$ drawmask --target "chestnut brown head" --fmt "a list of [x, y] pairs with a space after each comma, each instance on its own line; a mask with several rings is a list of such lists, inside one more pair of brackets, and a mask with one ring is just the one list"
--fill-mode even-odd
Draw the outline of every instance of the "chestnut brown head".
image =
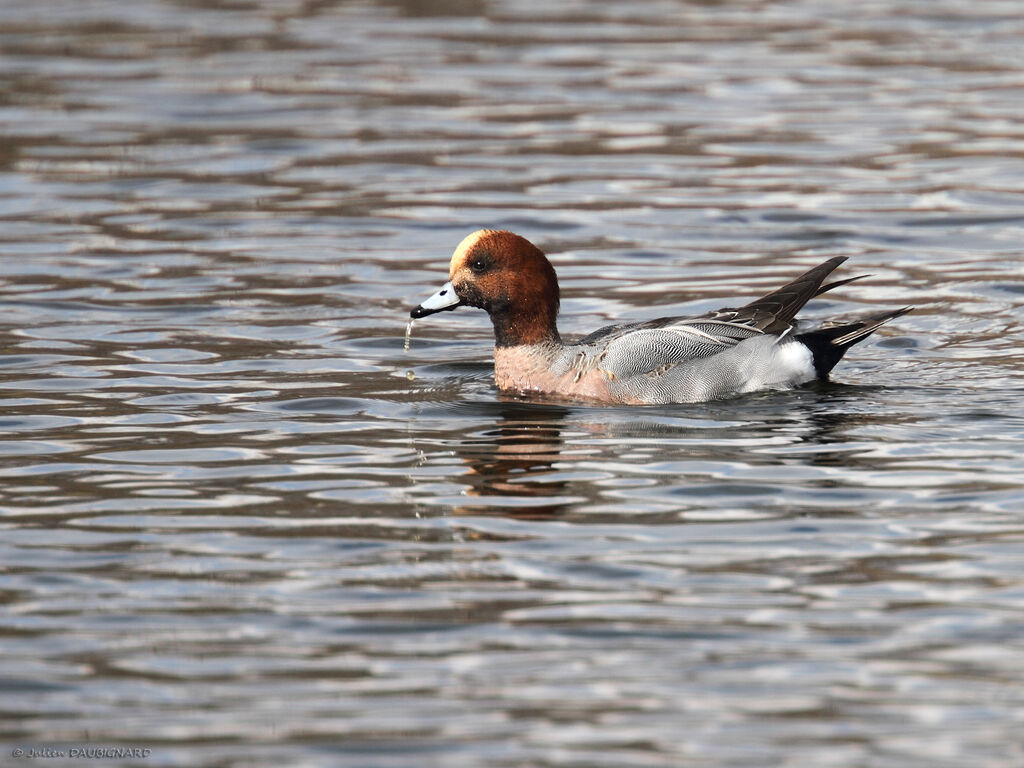
[[488, 312], [494, 326], [496, 346], [513, 346], [558, 340], [556, 318], [559, 306], [559, 289], [555, 271], [543, 253], [525, 238], [507, 231], [479, 230], [466, 237], [455, 250], [450, 263], [449, 280], [443, 288], [410, 312], [416, 318], [464, 305], [481, 308]]

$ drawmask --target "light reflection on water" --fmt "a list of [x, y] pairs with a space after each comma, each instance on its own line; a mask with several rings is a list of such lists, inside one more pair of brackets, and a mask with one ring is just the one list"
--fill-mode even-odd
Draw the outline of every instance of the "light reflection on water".
[[[154, 1], [9, 3], [0, 10], [0, 286], [4, 310], [0, 333], [0, 681], [4, 739], [13, 745], [145, 744], [152, 764], [448, 766], [1019, 765], [1024, 587], [1020, 567], [1024, 486], [1020, 308], [1022, 28], [1012, 3], [885, 3], [822, 9], [815, 3], [638, 3], [604, 6], [482, 2], [246, 5]], [[420, 321], [403, 351], [407, 309], [441, 284], [452, 247], [481, 226], [520, 230], [550, 253], [562, 280], [564, 332], [586, 332], [613, 319], [706, 310], [760, 293], [833, 254], [852, 256], [845, 270], [873, 278], [814, 302], [812, 316], [914, 304], [918, 308], [851, 353], [831, 384], [710, 404], [630, 409], [515, 400], [493, 390], [487, 318], [466, 309]]]

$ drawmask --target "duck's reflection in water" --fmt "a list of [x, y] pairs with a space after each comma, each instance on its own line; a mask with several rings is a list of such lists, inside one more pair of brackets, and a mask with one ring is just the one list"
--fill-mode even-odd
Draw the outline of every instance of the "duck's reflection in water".
[[472, 498], [458, 511], [469, 514], [493, 513], [527, 519], [555, 518], [565, 507], [581, 500], [569, 496], [567, 481], [551, 477], [556, 472], [554, 464], [562, 459], [564, 440], [562, 435], [569, 409], [550, 405], [535, 406], [518, 403], [498, 403], [498, 419], [493, 428], [480, 431], [467, 438], [458, 449], [459, 456], [470, 466], [466, 495]]
[[[668, 483], [682, 488], [705, 480], [708, 472], [719, 482], [730, 482], [729, 477], [760, 477], [757, 467], [858, 467], [869, 471], [887, 461], [884, 440], [885, 429], [914, 417], [899, 407], [886, 406], [889, 396], [884, 389], [826, 384], [789, 391], [703, 404], [648, 408], [593, 408], [514, 401], [494, 403], [485, 408], [493, 418], [493, 426], [480, 428], [463, 438], [456, 451], [471, 471], [461, 479], [466, 483], [465, 500], [455, 512], [466, 514], [494, 514], [525, 519], [562, 518], [604, 501], [609, 484], [596, 482], [595, 476], [621, 473], [635, 466], [638, 481]], [[866, 445], [862, 432], [869, 428], [876, 437]], [[644, 466], [657, 464], [658, 472], [645, 472]], [[677, 467], [678, 475], [664, 474], [667, 467]], [[808, 483], [832, 483], [828, 476]], [[680, 492], [680, 503], [689, 496]]]

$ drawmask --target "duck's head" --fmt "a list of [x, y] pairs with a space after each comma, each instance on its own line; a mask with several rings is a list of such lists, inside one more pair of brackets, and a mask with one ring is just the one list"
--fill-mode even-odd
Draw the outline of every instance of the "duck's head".
[[488, 312], [494, 326], [496, 345], [500, 347], [558, 341], [556, 320], [559, 304], [559, 287], [554, 269], [542, 252], [525, 238], [507, 231], [479, 230], [464, 238], [455, 251], [450, 262], [449, 280], [441, 289], [410, 312], [411, 317], [418, 318], [464, 305], [483, 309]]

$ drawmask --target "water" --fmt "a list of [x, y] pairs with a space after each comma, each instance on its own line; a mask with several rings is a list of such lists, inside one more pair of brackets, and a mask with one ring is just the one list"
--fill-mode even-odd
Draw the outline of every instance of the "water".
[[[0, 6], [0, 457], [0, 681], [4, 750], [146, 747], [146, 758], [60, 759], [61, 764], [271, 766], [730, 766], [1015, 767], [1024, 764], [1024, 559], [1024, 384], [1022, 380], [1024, 27], [1016, 2], [973, 2], [564, 4], [480, 1], [343, 3], [9, 1]], [[421, 320], [403, 352], [408, 310], [442, 284], [454, 245], [477, 227], [513, 228], [549, 252], [562, 280], [562, 332], [584, 333], [613, 320], [700, 311], [752, 297], [834, 254], [852, 257], [839, 276], [874, 275], [813, 303], [809, 317], [917, 305], [848, 356], [831, 384], [693, 406], [618, 408], [516, 400], [493, 390], [487, 317], [466, 309]]]

